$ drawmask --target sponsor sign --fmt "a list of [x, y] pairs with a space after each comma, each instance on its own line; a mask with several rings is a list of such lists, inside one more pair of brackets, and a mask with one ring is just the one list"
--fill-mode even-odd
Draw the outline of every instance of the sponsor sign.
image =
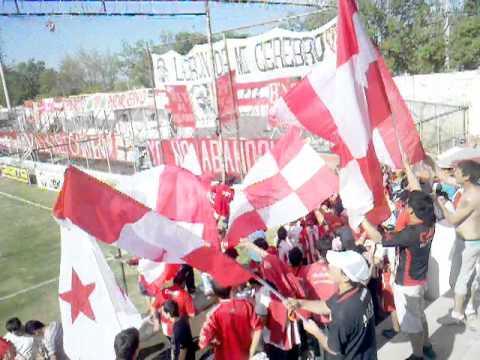
[[30, 183], [29, 175], [29, 171], [27, 169], [8, 165], [2, 168], [2, 174], [3, 176], [8, 178], [26, 183]]

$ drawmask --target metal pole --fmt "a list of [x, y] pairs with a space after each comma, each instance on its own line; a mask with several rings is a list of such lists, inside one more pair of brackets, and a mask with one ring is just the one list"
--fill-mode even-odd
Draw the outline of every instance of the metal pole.
[[5, 100], [9, 114], [11, 110], [11, 105], [8, 91], [5, 77], [3, 69], [3, 64], [1, 58], [0, 60], [0, 74], [2, 82]]
[[226, 171], [226, 167], [224, 154], [222, 129], [221, 124], [219, 113], [219, 109], [217, 96], [218, 92], [217, 85], [215, 70], [215, 65], [214, 52], [212, 40], [211, 17], [210, 11], [209, 4], [208, 0], [205, 0], [206, 26], [207, 24], [207, 37], [209, 48], [211, 64], [211, 71], [213, 86], [213, 96], [214, 108], [216, 119], [217, 127], [217, 131], [219, 142], [220, 156], [223, 167], [222, 176], [222, 182], [225, 183]]
[[240, 174], [242, 181], [244, 177], [244, 173], [243, 171], [245, 167], [244, 161], [244, 157], [241, 156], [242, 148], [240, 141], [240, 132], [239, 115], [237, 99], [235, 95], [235, 90], [231, 73], [231, 67], [228, 49], [227, 39], [225, 33], [223, 33], [223, 37], [227, 63], [228, 69], [228, 73], [230, 90], [232, 95], [232, 99], [234, 107], [234, 113], [233, 115], [235, 119], [236, 132], [237, 144], [238, 149], [241, 163]]
[[120, 248], [118, 249], [117, 250], [117, 258], [120, 259], [120, 264], [122, 276], [122, 279], [124, 287], [125, 292], [128, 297], [128, 289], [127, 285], [125, 267], [123, 261], [121, 261], [122, 257], [122, 252]]
[[158, 136], [158, 140], [160, 143], [160, 150], [159, 155], [161, 156], [160, 163], [163, 163], [165, 158], [161, 144], [162, 138], [160, 122], [158, 109], [156, 101], [156, 90], [154, 74], [154, 68], [152, 56], [148, 44], [147, 45], [146, 49], [150, 68], [151, 82], [152, 86], [153, 96], [153, 101], [155, 113], [155, 117], [157, 128]]
[[449, 10], [450, 6], [449, 5], [449, 0], [445, 0], [444, 6], [445, 16], [445, 29], [444, 27], [445, 35], [445, 67], [447, 71], [450, 69], [450, 65], [449, 48], [450, 33]]
[[136, 173], [137, 172], [135, 155], [136, 151], [135, 150], [135, 142], [134, 129], [132, 119], [132, 117], [130, 113], [130, 110], [128, 110], [127, 113], [128, 114], [127, 116], [129, 120], [132, 133], [132, 145], [133, 157], [134, 155], [133, 161], [134, 173]]
[[438, 116], [436, 119], [437, 137], [437, 155], [440, 154], [441, 149], [441, 145], [440, 143], [441, 139], [440, 128], [440, 119]]

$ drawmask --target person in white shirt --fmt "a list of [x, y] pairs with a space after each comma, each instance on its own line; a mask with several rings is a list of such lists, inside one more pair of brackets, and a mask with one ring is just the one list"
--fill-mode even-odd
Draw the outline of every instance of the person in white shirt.
[[67, 360], [68, 358], [63, 349], [63, 331], [61, 323], [56, 321], [49, 323], [51, 324], [46, 325], [37, 320], [30, 320], [25, 325], [25, 332], [37, 338], [36, 339], [41, 341], [40, 350], [46, 359], [53, 360]]
[[288, 234], [286, 229], [284, 228], [286, 227], [281, 226], [277, 231], [277, 236], [276, 245], [279, 257], [283, 263], [288, 264], [288, 255], [289, 251], [293, 248], [293, 244], [291, 242], [288, 238]]
[[7, 320], [6, 325], [5, 325], [7, 332], [4, 337], [7, 340], [14, 345], [17, 353], [15, 359], [18, 360], [34, 360], [34, 338], [24, 333], [21, 321], [16, 317]]

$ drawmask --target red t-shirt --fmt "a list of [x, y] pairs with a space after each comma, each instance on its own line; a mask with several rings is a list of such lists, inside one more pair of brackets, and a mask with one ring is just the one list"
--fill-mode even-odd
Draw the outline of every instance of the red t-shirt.
[[[306, 298], [312, 300], [321, 300], [326, 301], [339, 292], [338, 287], [330, 276], [328, 269], [328, 264], [321, 260], [307, 266], [303, 266], [297, 275], [305, 289], [306, 293]], [[315, 316], [315, 319], [321, 323], [326, 324], [330, 322], [329, 316]]]
[[[166, 301], [171, 300], [175, 301], [178, 305], [179, 309], [179, 315], [191, 317], [195, 316], [195, 309], [191, 295], [184, 289], [180, 288], [177, 284], [172, 286], [164, 289], [157, 293], [153, 306], [157, 310], [161, 308]], [[162, 311], [160, 320], [164, 334], [171, 337], [173, 333], [173, 322], [164, 316]]]
[[212, 191], [214, 194], [214, 208], [216, 213], [220, 216], [228, 217], [230, 209], [229, 206], [234, 197], [234, 190], [226, 185], [224, 184], [220, 184], [213, 187]]
[[199, 345], [201, 349], [205, 348], [211, 343], [214, 348], [215, 360], [245, 360], [249, 358], [249, 349], [251, 344], [253, 331], [258, 330], [262, 328], [262, 323], [260, 318], [255, 312], [252, 304], [246, 300], [232, 299], [222, 299], [219, 304], [212, 309], [201, 329]]

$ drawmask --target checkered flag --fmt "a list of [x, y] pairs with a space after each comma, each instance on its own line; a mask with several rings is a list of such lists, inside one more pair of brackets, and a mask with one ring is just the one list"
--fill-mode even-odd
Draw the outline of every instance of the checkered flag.
[[285, 224], [304, 216], [317, 207], [332, 194], [338, 192], [339, 180], [332, 170], [327, 167], [325, 162], [315, 150], [301, 138], [302, 129], [293, 126], [276, 144], [273, 149], [260, 158], [250, 170], [239, 189], [235, 191], [235, 196], [230, 206], [229, 228], [226, 239], [229, 247], [236, 246], [239, 240], [260, 229], [265, 229]]

